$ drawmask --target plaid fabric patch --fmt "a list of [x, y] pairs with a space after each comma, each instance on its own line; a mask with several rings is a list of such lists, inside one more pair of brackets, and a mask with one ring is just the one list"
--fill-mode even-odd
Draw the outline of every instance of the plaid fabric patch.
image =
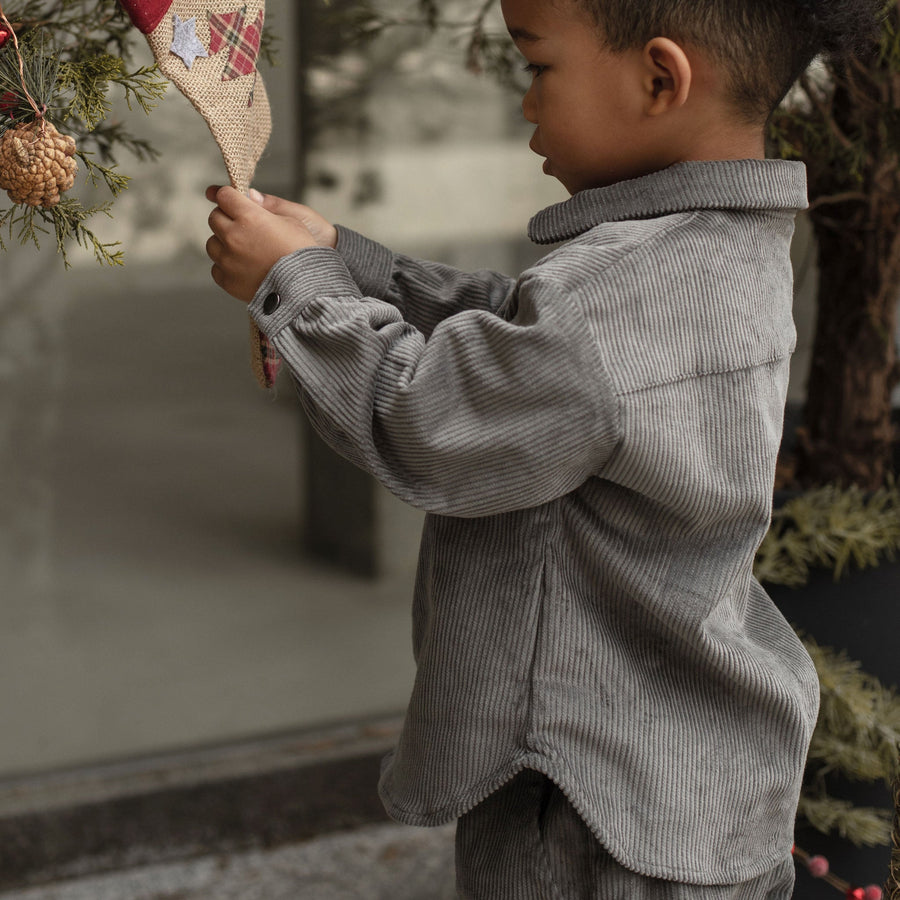
[[214, 55], [224, 48], [229, 48], [229, 56], [222, 77], [223, 82], [254, 73], [260, 46], [264, 13], [260, 11], [255, 22], [249, 25], [246, 20], [246, 5], [239, 10], [227, 14], [208, 13], [210, 28], [210, 55]]

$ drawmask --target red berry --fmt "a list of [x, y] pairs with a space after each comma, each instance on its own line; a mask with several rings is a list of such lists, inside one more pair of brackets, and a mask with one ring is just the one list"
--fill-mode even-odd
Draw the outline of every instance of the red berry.
[[847, 891], [846, 896], [847, 900], [866, 900], [865, 895], [865, 890], [860, 887], [855, 888], [851, 888]]
[[11, 31], [2, 25], [0, 25], [0, 49], [4, 46], [11, 36]]
[[810, 858], [807, 864], [808, 870], [813, 878], [821, 878], [828, 874], [829, 870], [829, 862], [824, 856], [818, 855]]
[[864, 896], [864, 900], [883, 900], [883, 892], [882, 888], [876, 885], [868, 885], [865, 889]]

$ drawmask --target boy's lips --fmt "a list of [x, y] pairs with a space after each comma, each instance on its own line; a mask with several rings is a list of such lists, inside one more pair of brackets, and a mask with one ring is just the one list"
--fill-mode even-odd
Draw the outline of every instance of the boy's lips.
[[529, 143], [529, 148], [538, 156], [544, 157], [543, 164], [543, 169], [544, 173], [549, 173], [549, 168], [550, 162], [548, 157], [540, 151], [536, 145], [537, 132], [536, 131]]

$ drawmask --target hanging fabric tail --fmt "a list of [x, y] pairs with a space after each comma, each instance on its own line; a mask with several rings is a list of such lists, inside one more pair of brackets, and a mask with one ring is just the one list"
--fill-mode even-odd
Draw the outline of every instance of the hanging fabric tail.
[[[231, 184], [243, 193], [248, 192], [257, 163], [265, 148], [271, 132], [271, 113], [264, 83], [256, 69], [265, 15], [265, 0], [119, 0], [133, 23], [146, 37], [160, 70], [189, 100], [206, 121], [221, 150]], [[280, 362], [269, 342], [251, 321], [251, 366], [260, 384], [268, 388], [274, 384]]]

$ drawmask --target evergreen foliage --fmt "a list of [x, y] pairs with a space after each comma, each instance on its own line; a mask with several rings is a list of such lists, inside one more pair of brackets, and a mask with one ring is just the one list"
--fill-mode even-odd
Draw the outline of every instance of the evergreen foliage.
[[900, 900], [900, 775], [895, 779], [893, 792], [895, 812], [891, 838], [892, 849], [888, 880], [885, 885], [886, 900]]
[[[48, 120], [77, 141], [77, 157], [91, 186], [105, 188], [114, 199], [127, 187], [128, 177], [117, 170], [119, 151], [127, 151], [142, 161], [157, 156], [148, 142], [131, 134], [123, 123], [111, 120], [111, 90], [119, 92], [130, 108], [150, 112], [166, 90], [166, 83], [152, 66], [133, 67], [131, 56], [136, 38], [132, 24], [114, 0], [6, 0], [2, 9], [15, 31], [19, 48], [9, 39], [0, 50], [0, 132], [20, 122], [37, 118], [22, 83]], [[103, 244], [87, 224], [94, 215], [110, 215], [113, 200], [85, 205], [76, 196], [66, 196], [55, 208], [47, 209], [16, 205], [0, 206], [0, 249], [7, 249], [7, 241], [40, 246], [42, 236], [50, 234], [68, 267], [68, 248], [72, 241], [91, 252], [99, 262], [112, 265], [121, 264], [123, 257], [117, 243]], [[24, 67], [20, 75], [19, 53]]]
[[772, 524], [757, 553], [754, 572], [760, 581], [797, 587], [807, 582], [811, 567], [831, 570], [837, 580], [852, 566], [863, 568], [875, 566], [884, 559], [893, 559], [900, 547], [900, 486], [892, 479], [888, 485], [869, 495], [854, 485], [844, 490], [832, 485], [805, 492], [790, 500], [773, 513]]
[[[886, 687], [843, 652], [820, 646], [811, 636], [800, 635], [818, 672], [821, 700], [818, 720], [809, 751], [797, 819], [826, 834], [833, 833], [858, 845], [886, 845], [891, 839], [891, 810], [857, 806], [833, 793], [836, 780], [891, 783], [898, 775], [898, 747], [900, 743], [900, 698], [894, 688]], [[755, 573], [760, 581], [799, 587], [806, 583], [813, 567], [831, 571], [837, 580], [851, 568], [874, 566], [900, 549], [900, 488], [893, 482], [871, 495], [855, 487], [840, 489], [830, 486], [800, 494], [775, 511], [771, 527], [757, 554]]]
[[852, 781], [884, 782], [890, 785], [898, 774], [898, 747], [900, 743], [900, 698], [894, 689], [885, 687], [875, 678], [862, 671], [859, 663], [848, 658], [846, 654], [819, 646], [812, 638], [804, 637], [804, 643], [817, 669], [821, 693], [820, 710], [817, 725], [810, 745], [803, 790], [798, 809], [798, 818], [824, 833], [835, 833], [857, 845], [888, 845], [891, 837], [892, 813], [888, 809], [860, 807], [832, 795], [830, 789], [835, 776], [841, 776]]
[[440, 4], [432, 0], [409, 0], [387, 4], [378, 0], [326, 0], [326, 5], [332, 9], [331, 22], [340, 28], [347, 45], [376, 40], [389, 31], [405, 30], [419, 33], [423, 36], [439, 31], [449, 34], [460, 46], [466, 68], [471, 72], [488, 74], [502, 83], [521, 87], [521, 59], [506, 31], [499, 13], [499, 0], [449, 0]]

